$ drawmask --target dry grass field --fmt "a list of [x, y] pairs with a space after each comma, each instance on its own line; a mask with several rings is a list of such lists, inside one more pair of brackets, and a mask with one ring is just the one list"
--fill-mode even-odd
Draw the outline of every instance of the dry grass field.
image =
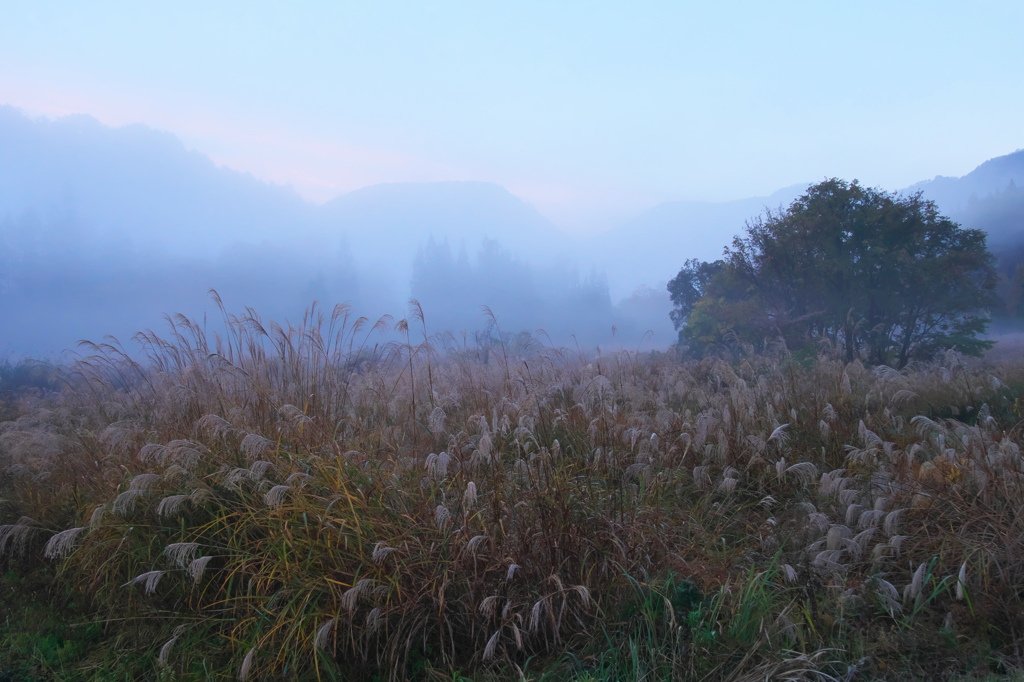
[[34, 389], [6, 394], [0, 417], [0, 679], [160, 679], [857, 680], [1006, 675], [1024, 664], [1024, 357], [1010, 353], [995, 361], [967, 361], [954, 352], [902, 371], [843, 364], [834, 348], [798, 361], [781, 346], [727, 360], [684, 361], [666, 354], [588, 354], [508, 341], [482, 345], [430, 334], [416, 305], [410, 318], [390, 326], [404, 341], [381, 342], [381, 329], [339, 307], [328, 316], [314, 309], [296, 328], [264, 324], [254, 313], [226, 318], [221, 336], [179, 317], [167, 335], [140, 334], [141, 353], [130, 357], [116, 344], [94, 345], [61, 373], [59, 391]]

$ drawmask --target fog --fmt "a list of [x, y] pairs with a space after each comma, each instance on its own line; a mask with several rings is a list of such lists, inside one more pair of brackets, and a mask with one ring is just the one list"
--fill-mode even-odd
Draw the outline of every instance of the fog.
[[[752, 215], [787, 206], [807, 185], [793, 185], [766, 196], [726, 202], [669, 202], [656, 205], [595, 236], [569, 236], [534, 208], [499, 185], [481, 182], [392, 183], [368, 186], [316, 206], [293, 191], [217, 165], [201, 153], [188, 150], [176, 136], [139, 125], [111, 129], [86, 116], [30, 118], [10, 106], [0, 109], [0, 355], [54, 357], [85, 339], [96, 341], [110, 335], [127, 344], [137, 330], [165, 330], [164, 315], [179, 313], [198, 319], [221, 316], [209, 292], [215, 289], [230, 312], [253, 308], [265, 318], [296, 321], [315, 300], [326, 307], [348, 302], [357, 316], [405, 318], [412, 298], [421, 303], [429, 332], [470, 337], [496, 322], [506, 334], [527, 332], [545, 343], [583, 347], [665, 349], [675, 341], [666, 284], [687, 258], [715, 259]], [[1018, 244], [1024, 201], [1024, 152], [990, 160], [963, 178], [937, 178], [912, 186], [966, 225], [989, 228], [993, 244]]]
[[197, 319], [220, 315], [208, 291], [214, 289], [231, 312], [251, 308], [277, 321], [297, 320], [315, 300], [326, 306], [347, 302], [358, 316], [404, 318], [411, 298], [419, 299], [432, 331], [473, 334], [487, 325], [482, 306], [487, 306], [506, 333], [527, 332], [554, 344], [665, 347], [674, 340], [664, 282], [613, 299], [604, 273], [593, 269], [581, 247], [526, 203], [495, 184], [474, 182], [386, 184], [355, 191], [317, 207], [291, 191], [215, 165], [171, 135], [140, 126], [112, 129], [84, 116], [31, 120], [8, 106], [0, 109], [0, 302], [4, 323], [0, 330], [0, 353], [51, 357], [74, 347], [80, 339], [99, 341], [109, 334], [127, 345], [135, 331], [165, 329], [164, 314], [181, 313]]

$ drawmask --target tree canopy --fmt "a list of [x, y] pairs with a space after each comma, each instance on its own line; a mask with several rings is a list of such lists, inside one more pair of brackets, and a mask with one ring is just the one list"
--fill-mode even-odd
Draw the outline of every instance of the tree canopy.
[[698, 354], [730, 340], [757, 343], [780, 335], [792, 349], [828, 339], [843, 350], [848, 361], [861, 358], [873, 363], [903, 367], [911, 360], [951, 347], [976, 356], [993, 344], [976, 337], [986, 329], [988, 309], [994, 305], [997, 276], [994, 257], [987, 251], [984, 231], [964, 228], [939, 214], [935, 205], [918, 194], [904, 196], [831, 178], [812, 187], [786, 210], [769, 211], [747, 223], [746, 237], [736, 237], [721, 260], [710, 263], [688, 260], [668, 287], [675, 308], [671, 314], [682, 343]]

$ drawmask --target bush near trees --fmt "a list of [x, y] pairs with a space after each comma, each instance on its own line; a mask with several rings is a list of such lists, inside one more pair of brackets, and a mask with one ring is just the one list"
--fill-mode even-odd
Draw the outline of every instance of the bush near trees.
[[711, 263], [689, 260], [668, 286], [675, 307], [671, 315], [682, 343], [697, 355], [729, 342], [759, 343], [780, 335], [792, 350], [828, 339], [843, 350], [847, 363], [858, 359], [902, 368], [910, 361], [953, 346], [967, 355], [978, 355], [993, 344], [977, 338], [986, 328], [998, 278], [994, 257], [987, 249], [984, 231], [964, 228], [939, 213], [935, 205], [918, 194], [903, 196], [831, 178], [812, 187], [786, 210], [769, 211], [748, 223], [745, 238], [736, 237], [722, 259]]

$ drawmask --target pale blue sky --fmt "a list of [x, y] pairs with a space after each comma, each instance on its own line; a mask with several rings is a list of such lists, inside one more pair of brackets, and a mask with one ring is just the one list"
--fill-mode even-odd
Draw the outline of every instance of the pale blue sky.
[[110, 125], [139, 122], [170, 131], [223, 164], [288, 185], [317, 202], [374, 182], [415, 180], [483, 180], [501, 183], [568, 228], [584, 229], [667, 199], [728, 199], [767, 193], [784, 186], [834, 175], [894, 189], [937, 174], [961, 175], [985, 159], [1024, 147], [1024, 2], [630, 2], [232, 3], [52, 2], [3, 0], [0, 27], [0, 102], [41, 114], [87, 113]]

